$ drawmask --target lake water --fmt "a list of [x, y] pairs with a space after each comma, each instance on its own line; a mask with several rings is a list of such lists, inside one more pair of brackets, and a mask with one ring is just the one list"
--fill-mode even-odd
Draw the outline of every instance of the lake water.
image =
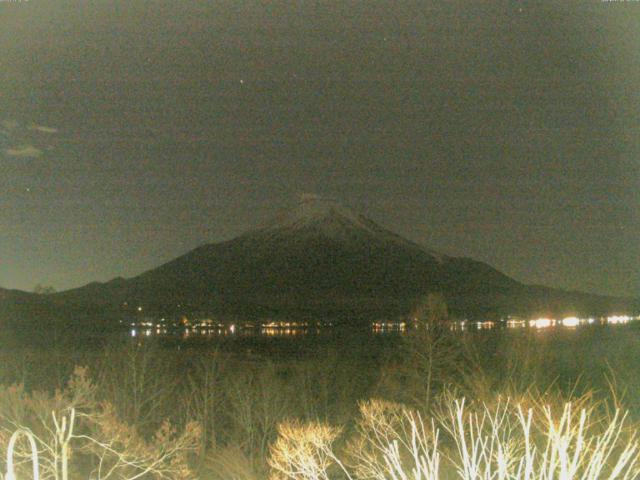
[[[268, 332], [237, 327], [233, 330], [190, 329], [164, 333], [151, 329], [123, 329], [104, 336], [91, 335], [77, 330], [52, 330], [25, 333], [20, 339], [6, 335], [0, 342], [0, 383], [25, 380], [34, 385], [43, 384], [53, 378], [61, 379], [72, 370], [74, 365], [92, 365], [101, 362], [107, 350], [125, 353], [132, 350], [150, 348], [163, 357], [170, 357], [174, 363], [187, 371], [193, 359], [217, 353], [231, 357], [239, 362], [264, 363], [318, 362], [334, 357], [337, 365], [358, 365], [360, 370], [376, 370], [399, 360], [406, 335], [402, 328], [379, 328], [352, 330], [342, 328], [304, 329], [279, 328]], [[640, 359], [640, 321], [626, 320], [583, 322], [571, 327], [572, 322], [537, 322], [531, 323], [469, 324], [456, 326], [455, 335], [476, 350], [478, 360], [491, 368], [506, 368], [513, 360], [530, 362], [533, 369], [543, 365], [549, 375], [566, 382], [584, 381], [603, 386], [603, 376], [611, 374], [630, 389], [636, 390], [640, 402], [640, 380], [636, 372]]]

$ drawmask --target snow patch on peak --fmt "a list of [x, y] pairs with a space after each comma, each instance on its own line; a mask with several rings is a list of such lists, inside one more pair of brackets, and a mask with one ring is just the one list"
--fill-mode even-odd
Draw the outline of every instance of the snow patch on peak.
[[345, 241], [352, 241], [356, 239], [367, 241], [391, 243], [402, 247], [429, 254], [435, 261], [442, 263], [445, 256], [439, 254], [413, 242], [407, 240], [377, 224], [363, 215], [359, 214], [344, 206], [334, 199], [320, 196], [315, 194], [302, 194], [297, 206], [291, 210], [282, 214], [265, 226], [248, 233], [249, 236], [278, 241], [287, 238], [305, 239], [319, 234], [331, 239]]
[[348, 232], [365, 231], [369, 234], [379, 234], [379, 228], [374, 223], [340, 204], [337, 200], [314, 194], [307, 193], [300, 196], [300, 200], [296, 207], [289, 211], [278, 216], [269, 224], [259, 229], [258, 232], [270, 234], [285, 234], [310, 229], [330, 237], [342, 237]]

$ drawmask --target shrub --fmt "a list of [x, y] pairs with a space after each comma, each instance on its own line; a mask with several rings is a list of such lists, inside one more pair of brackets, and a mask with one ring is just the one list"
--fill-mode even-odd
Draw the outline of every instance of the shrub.
[[634, 429], [625, 428], [626, 415], [617, 410], [612, 417], [598, 416], [598, 404], [584, 404], [579, 408], [567, 402], [559, 414], [549, 405], [527, 408], [504, 399], [469, 409], [464, 400], [452, 400], [447, 403], [445, 413], [428, 422], [418, 413], [400, 405], [375, 400], [362, 403], [356, 436], [348, 448], [351, 460], [348, 473], [332, 448], [340, 430], [321, 424], [286, 423], [282, 425], [269, 462], [276, 478], [299, 479], [329, 479], [329, 467], [337, 464], [348, 478], [379, 480], [434, 480], [440, 478], [458, 478], [462, 480], [558, 480], [634, 479], [640, 475], [639, 446]]

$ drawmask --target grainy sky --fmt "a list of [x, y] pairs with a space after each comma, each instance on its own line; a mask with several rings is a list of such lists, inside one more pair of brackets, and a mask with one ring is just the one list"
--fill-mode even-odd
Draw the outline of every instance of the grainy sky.
[[332, 196], [400, 234], [448, 254], [469, 256], [489, 263], [521, 281], [616, 295], [640, 295], [640, 2], [587, 0], [550, 2], [351, 0], [282, 2], [232, 1], [120, 1], [76, 2], [33, 0], [0, 4], [0, 287], [31, 290], [37, 282], [63, 289], [93, 281], [138, 274], [203, 243], [227, 240], [291, 205], [305, 192]]

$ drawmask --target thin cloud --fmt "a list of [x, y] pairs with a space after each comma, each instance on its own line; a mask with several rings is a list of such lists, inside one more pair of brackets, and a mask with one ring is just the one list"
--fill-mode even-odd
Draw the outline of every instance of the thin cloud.
[[29, 128], [32, 130], [41, 132], [46, 133], [53, 134], [58, 132], [58, 129], [56, 128], [38, 125], [33, 125]]
[[14, 157], [30, 158], [34, 158], [38, 157], [42, 155], [43, 151], [37, 148], [32, 145], [27, 145], [14, 148], [9, 148], [4, 150], [6, 155]]

